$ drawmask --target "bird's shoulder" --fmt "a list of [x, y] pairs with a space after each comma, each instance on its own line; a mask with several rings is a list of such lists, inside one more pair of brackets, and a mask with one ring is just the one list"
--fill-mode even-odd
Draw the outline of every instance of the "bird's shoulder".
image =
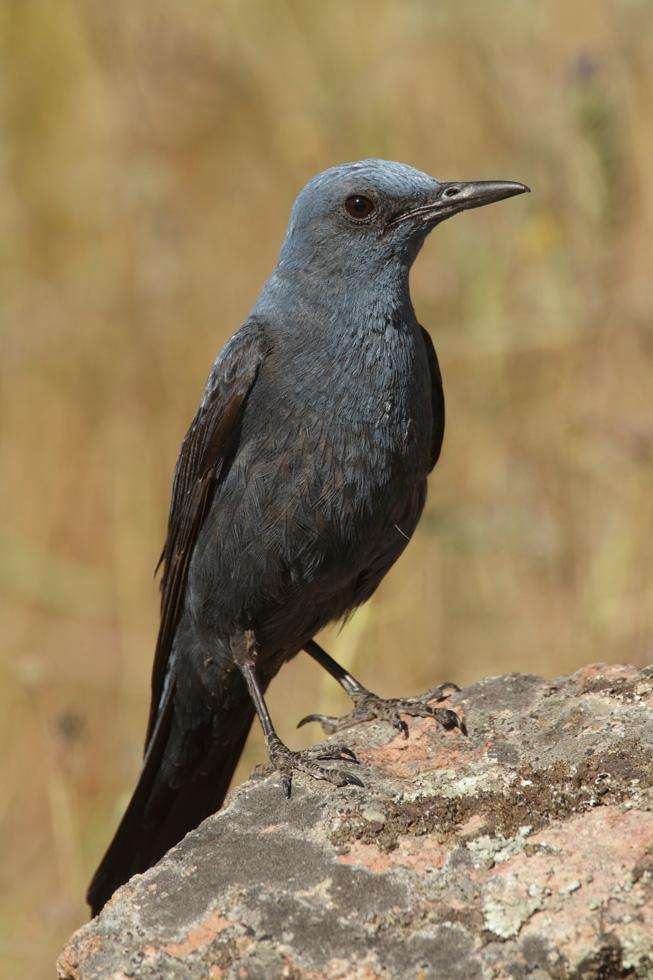
[[173, 482], [170, 519], [174, 521], [192, 488], [224, 455], [234, 429], [234, 422], [244, 403], [270, 350], [271, 344], [264, 322], [253, 318], [244, 322], [223, 347], [210, 372], [198, 407], [182, 442], [177, 460]]
[[205, 411], [218, 399], [238, 392], [249, 385], [272, 348], [271, 330], [264, 320], [257, 318], [250, 318], [242, 324], [226, 343], [214, 363], [208, 378], [199, 408], [200, 412]]

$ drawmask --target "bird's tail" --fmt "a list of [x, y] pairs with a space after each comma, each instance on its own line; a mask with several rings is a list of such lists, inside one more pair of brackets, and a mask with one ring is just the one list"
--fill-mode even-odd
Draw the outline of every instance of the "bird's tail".
[[[254, 715], [254, 709], [249, 700], [240, 703], [238, 713], [230, 712], [224, 719], [225, 736], [222, 740], [215, 731], [183, 733], [175, 717], [172, 687], [167, 693], [148, 744], [137, 785], [117, 830], [88, 888], [87, 897], [92, 916], [97, 915], [116, 889], [136, 873], [143, 872], [153, 865], [173, 846], [222, 804], [245, 743]], [[202, 751], [203, 746], [216, 745], [216, 751]]]

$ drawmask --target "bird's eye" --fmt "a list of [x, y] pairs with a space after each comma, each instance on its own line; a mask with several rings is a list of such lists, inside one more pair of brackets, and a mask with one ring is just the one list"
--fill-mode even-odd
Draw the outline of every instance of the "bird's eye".
[[359, 221], [366, 220], [374, 210], [374, 203], [368, 197], [361, 195], [350, 195], [345, 202], [345, 208], [349, 216]]

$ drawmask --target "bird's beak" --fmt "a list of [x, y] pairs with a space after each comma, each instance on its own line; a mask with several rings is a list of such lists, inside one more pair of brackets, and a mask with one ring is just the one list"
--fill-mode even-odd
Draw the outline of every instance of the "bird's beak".
[[419, 207], [400, 214], [390, 224], [395, 225], [408, 220], [412, 220], [429, 224], [438, 222], [463, 210], [480, 207], [530, 191], [529, 187], [521, 183], [509, 181], [474, 181], [470, 182], [444, 182], [440, 183], [431, 201]]

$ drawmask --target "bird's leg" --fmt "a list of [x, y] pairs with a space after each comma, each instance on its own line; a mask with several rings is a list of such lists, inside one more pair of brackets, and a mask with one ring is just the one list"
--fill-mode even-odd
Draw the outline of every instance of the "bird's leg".
[[312, 639], [304, 647], [305, 651], [333, 676], [352, 699], [354, 706], [350, 713], [342, 717], [336, 717], [319, 714], [309, 714], [298, 723], [298, 727], [313, 721], [320, 723], [326, 734], [332, 734], [362, 722], [376, 718], [387, 720], [407, 738], [409, 728], [401, 717], [401, 713], [432, 718], [446, 729], [459, 728], [463, 734], [467, 734], [465, 724], [453, 710], [434, 707], [428, 702], [444, 700], [449, 694], [461, 690], [455, 683], [443, 683], [416, 697], [384, 699], [369, 691]]
[[249, 629], [231, 645], [235, 662], [242, 674], [262, 726], [270, 762], [280, 773], [284, 795], [289, 798], [291, 793], [292, 775], [294, 771], [301, 771], [315, 778], [325, 780], [338, 786], [351, 785], [364, 786], [360, 779], [346, 770], [330, 769], [320, 765], [319, 761], [330, 760], [344, 760], [354, 764], [358, 762], [354, 753], [345, 746], [320, 747], [316, 750], [292, 751], [279, 738], [272, 723], [255, 670], [257, 651], [254, 632]]

